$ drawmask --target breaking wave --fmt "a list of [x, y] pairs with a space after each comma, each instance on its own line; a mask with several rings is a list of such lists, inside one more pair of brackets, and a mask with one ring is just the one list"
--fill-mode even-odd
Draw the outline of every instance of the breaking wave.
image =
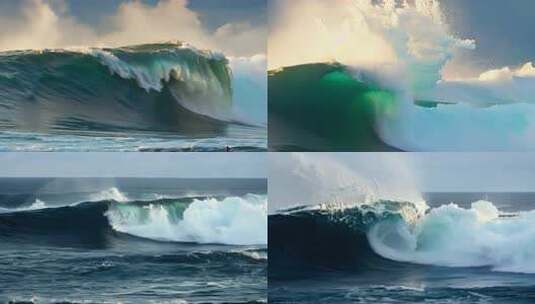
[[[477, 40], [459, 38], [452, 34], [442, 14], [439, 1], [413, 1], [400, 4], [395, 1], [385, 1], [378, 4], [373, 1], [342, 1], [334, 8], [321, 1], [277, 1], [283, 21], [275, 25], [270, 42], [269, 113], [271, 150], [374, 151], [402, 150], [407, 151], [521, 151], [534, 149], [535, 127], [535, 69], [532, 62], [525, 62], [517, 67], [505, 67], [482, 72], [474, 71], [475, 76], [461, 78], [447, 74], [446, 70], [455, 70], [454, 58], [458, 52], [474, 50], [477, 46]], [[314, 28], [308, 33], [302, 33], [298, 28]]]
[[[248, 245], [267, 245], [267, 197], [260, 195], [248, 195], [241, 197], [200, 197], [166, 198], [143, 201], [130, 201], [122, 194], [118, 196], [121, 200], [108, 199], [104, 200], [81, 202], [66, 206], [51, 207], [40, 201], [27, 208], [4, 209], [0, 214], [0, 238], [5, 237], [12, 240], [18, 238], [34, 238], [36, 242], [58, 242], [73, 246], [77, 244], [85, 245], [108, 242], [109, 238], [118, 233], [148, 240], [205, 244]], [[112, 190], [103, 194], [98, 198], [109, 197], [117, 198], [117, 193]], [[262, 259], [253, 252], [250, 257]], [[55, 234], [54, 238], [46, 238], [51, 234]]]
[[[233, 104], [234, 95], [242, 97], [250, 86], [241, 83], [231, 69], [235, 59], [227, 59], [223, 54], [199, 50], [181, 43], [161, 43], [115, 48], [79, 48], [52, 50], [9, 51], [0, 53], [0, 128], [15, 131], [42, 132], [67, 132], [76, 133], [105, 131], [110, 132], [126, 131], [133, 132], [167, 132], [177, 134], [193, 134], [198, 135], [220, 133], [228, 123], [262, 124], [251, 118], [249, 122], [240, 121]], [[260, 102], [256, 96], [249, 96], [249, 104], [253, 107]], [[243, 65], [259, 65], [258, 60], [244, 61]]]
[[435, 208], [424, 208], [415, 203], [394, 201], [379, 201], [373, 204], [366, 204], [349, 207], [327, 205], [296, 208], [269, 216], [270, 248], [270, 266], [295, 265], [306, 264], [313, 267], [331, 267], [341, 269], [390, 269], [410, 267], [409, 263], [450, 267], [487, 267], [493, 271], [506, 272], [535, 273], [533, 242], [535, 238], [534, 211], [525, 211], [512, 214], [499, 211], [490, 201], [479, 201], [472, 203], [471, 208], [462, 208], [453, 203]]

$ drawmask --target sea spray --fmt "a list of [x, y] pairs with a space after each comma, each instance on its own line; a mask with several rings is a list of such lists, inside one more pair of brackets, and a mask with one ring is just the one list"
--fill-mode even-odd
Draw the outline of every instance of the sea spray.
[[[367, 161], [357, 161], [353, 158], [347, 163], [340, 161], [339, 157], [345, 158], [346, 154], [337, 154], [335, 158], [331, 153], [293, 153], [289, 154], [273, 154], [269, 156], [271, 164], [269, 174], [274, 177], [269, 179], [270, 214], [292, 205], [316, 205], [324, 203], [337, 203], [343, 206], [371, 203], [382, 199], [400, 201], [409, 201], [424, 205], [422, 195], [418, 188], [418, 181], [409, 166], [405, 155], [390, 153], [361, 154]], [[388, 174], [380, 174], [382, 167]], [[291, 189], [285, 186], [292, 183]], [[382, 184], [378, 184], [376, 180], [381, 180]]]

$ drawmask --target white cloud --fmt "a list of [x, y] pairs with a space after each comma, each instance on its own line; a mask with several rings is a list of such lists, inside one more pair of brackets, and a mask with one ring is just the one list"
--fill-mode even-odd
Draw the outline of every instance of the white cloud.
[[247, 56], [265, 52], [266, 29], [259, 27], [255, 27], [246, 23], [229, 23], [222, 26], [213, 33], [206, 30], [201, 22], [198, 14], [187, 7], [187, 0], [162, 0], [155, 6], [148, 5], [137, 0], [123, 3], [115, 13], [104, 20], [106, 27], [110, 29], [107, 33], [101, 34], [94, 28], [79, 22], [69, 14], [63, 1], [25, 0], [20, 14], [13, 16], [1, 16], [0, 25], [4, 29], [0, 34], [0, 50], [54, 48], [78, 46], [116, 46], [175, 40], [185, 41], [197, 47], [218, 50], [233, 56]]

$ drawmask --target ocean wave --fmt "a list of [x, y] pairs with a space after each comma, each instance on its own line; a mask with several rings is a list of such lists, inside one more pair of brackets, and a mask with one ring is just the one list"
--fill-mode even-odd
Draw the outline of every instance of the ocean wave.
[[311, 267], [325, 267], [361, 269], [383, 269], [387, 266], [394, 268], [410, 267], [409, 263], [450, 267], [487, 267], [494, 271], [502, 272], [535, 273], [535, 268], [532, 243], [535, 237], [535, 227], [531, 224], [535, 215], [534, 211], [520, 212], [514, 214], [501, 212], [489, 201], [479, 201], [472, 203], [471, 208], [462, 208], [454, 204], [444, 205], [426, 210], [410, 202], [380, 201], [374, 204], [357, 205], [350, 207], [332, 206], [328, 205], [311, 209], [301, 209], [270, 215], [269, 222], [270, 265], [278, 266], [287, 265], [289, 259], [293, 263], [306, 263]]
[[382, 222], [373, 227], [368, 234], [371, 246], [380, 255], [390, 259], [407, 262], [455, 267], [477, 267], [484, 266], [496, 271], [535, 273], [535, 264], [533, 264], [533, 249], [531, 245], [535, 237], [535, 229], [532, 224], [535, 213], [531, 211], [521, 212], [516, 215], [502, 214], [491, 202], [483, 201], [473, 202], [470, 209], [464, 209], [454, 204], [444, 205], [432, 210], [415, 223], [411, 224], [404, 222]]
[[[227, 58], [220, 53], [198, 50], [183, 43], [162, 43], [115, 48], [73, 48], [69, 49], [13, 51], [0, 53], [0, 111], [0, 129], [39, 132], [129, 131], [134, 132], [166, 132], [182, 134], [217, 134], [223, 132], [227, 123], [242, 123], [236, 115], [232, 96], [246, 93], [235, 92], [234, 86], [247, 91], [249, 84], [242, 84], [233, 74]], [[253, 107], [258, 100], [251, 97], [249, 101]], [[254, 65], [256, 61], [252, 60], [250, 64]]]
[[[272, 150], [353, 151], [519, 151], [534, 150], [535, 124], [535, 70], [528, 60], [519, 67], [504, 67], [482, 72], [478, 75], [463, 78], [445, 73], [449, 64], [459, 51], [468, 51], [476, 48], [478, 41], [459, 37], [451, 33], [441, 10], [439, 0], [423, 1], [418, 0], [397, 5], [390, 1], [384, 3], [343, 1], [335, 8], [328, 7], [321, 1], [275, 2], [279, 7], [284, 26], [275, 25], [270, 42], [269, 110], [270, 116], [270, 145]], [[314, 39], [302, 34], [301, 28], [313, 28]]]
[[[252, 194], [241, 197], [202, 197], [158, 198], [143, 200], [130, 200], [123, 194], [113, 188], [97, 195], [88, 201], [59, 206], [49, 206], [40, 200], [28, 207], [6, 209], [0, 212], [0, 236], [12, 240], [30, 238], [47, 243], [54, 242], [68, 245], [107, 246], [109, 239], [118, 233], [137, 238], [156, 241], [210, 244], [243, 245], [265, 245], [267, 241], [267, 200], [265, 196]], [[250, 258], [261, 259], [262, 253], [247, 252]], [[55, 238], [40, 237], [55, 234]]]
[[[456, 83], [440, 82], [434, 92], [416, 95], [405, 88], [397, 88], [387, 83], [374, 71], [360, 70], [340, 64], [317, 63], [286, 68], [271, 72], [269, 77], [270, 148], [276, 150], [354, 151], [521, 151], [534, 149], [533, 140], [535, 125], [535, 102], [525, 96], [532, 96], [533, 78], [516, 76], [513, 80], [477, 82]], [[513, 86], [518, 94], [499, 94], [490, 88], [495, 87], [505, 91], [504, 86]], [[301, 115], [305, 110], [308, 115]]]

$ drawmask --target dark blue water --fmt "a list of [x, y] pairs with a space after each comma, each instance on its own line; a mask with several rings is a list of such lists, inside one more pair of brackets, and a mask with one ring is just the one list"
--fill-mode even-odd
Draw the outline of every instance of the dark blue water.
[[[528, 262], [524, 269], [502, 270], [492, 266], [464, 267], [451, 267], [404, 262], [383, 258], [372, 249], [367, 233], [375, 224], [400, 219], [392, 212], [379, 212], [356, 208], [337, 212], [317, 210], [305, 210], [284, 214], [269, 215], [269, 303], [495, 303], [535, 303], [535, 275], [529, 266], [530, 244], [518, 243], [508, 248], [500, 248], [505, 252], [523, 252]], [[483, 199], [492, 203], [513, 220], [516, 213], [534, 210], [535, 193], [426, 193], [425, 197], [429, 206], [434, 208], [453, 202], [464, 208], [469, 208], [472, 202]], [[519, 231], [511, 231], [512, 234], [531, 233], [528, 216], [528, 223]], [[482, 260], [495, 254], [484, 250], [480, 253]], [[451, 237], [452, 245], [464, 237], [459, 235], [458, 239]]]
[[[231, 208], [236, 201], [251, 207], [265, 204], [266, 181], [253, 179], [101, 179], [97, 178], [57, 179], [49, 178], [15, 179], [1, 178], [0, 184], [0, 303], [247, 303], [266, 302], [267, 293], [267, 250], [265, 242], [254, 239], [210, 236], [203, 234], [213, 228], [211, 222], [187, 223], [199, 225], [188, 230], [188, 235], [181, 234], [181, 221], [185, 220], [188, 210], [201, 211], [212, 202], [212, 211], [230, 223], [236, 219], [216, 206], [224, 205]], [[257, 226], [246, 227], [247, 231], [258, 229], [265, 234], [265, 229], [260, 221]]]

